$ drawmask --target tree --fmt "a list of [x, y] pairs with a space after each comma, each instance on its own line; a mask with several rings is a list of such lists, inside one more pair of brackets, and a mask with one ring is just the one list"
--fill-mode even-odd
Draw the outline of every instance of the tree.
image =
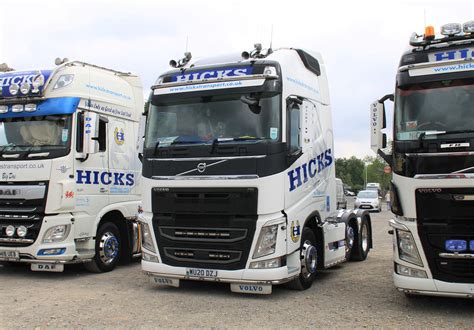
[[364, 170], [365, 166], [362, 160], [353, 156], [350, 158], [338, 158], [335, 163], [336, 169], [336, 176], [342, 180], [344, 184], [350, 187], [350, 189], [356, 190], [360, 190], [364, 188]]

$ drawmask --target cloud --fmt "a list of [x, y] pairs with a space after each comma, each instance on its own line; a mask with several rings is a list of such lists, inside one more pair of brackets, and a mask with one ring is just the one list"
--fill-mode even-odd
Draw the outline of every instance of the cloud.
[[255, 42], [262, 42], [265, 47], [269, 45], [273, 27], [273, 47], [289, 46], [313, 49], [322, 53], [325, 59], [330, 87], [337, 158], [341, 156], [371, 154], [369, 147], [369, 105], [373, 100], [393, 91], [399, 58], [407, 46], [412, 31], [423, 32], [425, 15], [427, 24], [440, 25], [451, 21], [463, 22], [471, 19], [474, 13], [472, 1], [371, 1], [331, 2], [294, 0], [289, 2], [243, 0], [239, 1], [196, 1], [182, 0], [178, 2], [109, 0], [98, 1], [82, 0], [57, 1], [49, 0], [35, 1], [9, 0], [0, 2], [0, 62], [6, 62], [18, 69], [52, 67], [55, 57], [65, 57], [87, 61], [124, 71], [133, 71], [141, 76], [146, 91], [161, 73], [169, 69], [169, 59], [182, 57], [187, 45], [195, 57], [250, 50]]

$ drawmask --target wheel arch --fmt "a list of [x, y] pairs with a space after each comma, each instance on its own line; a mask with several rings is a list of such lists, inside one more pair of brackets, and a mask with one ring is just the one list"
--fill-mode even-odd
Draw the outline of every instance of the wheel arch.
[[323, 229], [320, 225], [322, 220], [319, 211], [314, 211], [307, 217], [304, 223], [303, 229], [306, 227], [310, 228], [313, 232], [315, 236], [317, 242], [317, 246], [316, 246], [318, 254], [322, 257], [320, 259], [321, 261], [316, 268], [320, 269], [324, 269], [325, 260], [324, 249], [325, 243], [324, 238]]
[[[122, 243], [122, 247], [120, 255], [120, 263], [128, 263], [131, 259], [131, 254], [132, 244], [131, 240], [130, 231], [125, 217], [121, 211], [117, 210], [111, 210], [106, 213], [102, 215], [99, 222], [97, 224], [96, 231], [96, 235], [101, 225], [108, 223], [112, 223], [117, 226], [120, 236]], [[94, 238], [97, 239], [97, 237]]]

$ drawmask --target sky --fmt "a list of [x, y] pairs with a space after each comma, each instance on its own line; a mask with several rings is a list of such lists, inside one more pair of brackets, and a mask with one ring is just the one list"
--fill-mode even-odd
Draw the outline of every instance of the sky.
[[[273, 48], [284, 47], [306, 48], [318, 51], [323, 55], [328, 75], [331, 99], [335, 140], [335, 154], [337, 158], [354, 156], [361, 158], [374, 155], [370, 149], [369, 132], [369, 105], [376, 99], [393, 92], [398, 63], [401, 55], [408, 47], [409, 38], [413, 32], [423, 33], [425, 25], [434, 25], [437, 32], [444, 23], [457, 22], [462, 23], [474, 19], [474, 0], [352, 1], [328, 1], [294, 0], [290, 1], [226, 0], [173, 1], [123, 0], [40, 0], [1, 0], [0, 5], [0, 63], [5, 62], [17, 70], [53, 68], [56, 57], [80, 60], [119, 70], [137, 73], [142, 79], [145, 95], [160, 73], [170, 69], [169, 60], [181, 58], [186, 50], [192, 52], [194, 58], [252, 50], [254, 43], [260, 42], [267, 48], [272, 38]], [[387, 107], [388, 118], [392, 115], [391, 108]]]

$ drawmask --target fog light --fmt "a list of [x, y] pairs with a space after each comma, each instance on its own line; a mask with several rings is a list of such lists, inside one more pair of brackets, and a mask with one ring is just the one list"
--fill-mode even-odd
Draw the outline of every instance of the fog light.
[[466, 33], [473, 33], [474, 31], [474, 21], [468, 21], [463, 24], [463, 31]]
[[149, 262], [152, 262], [159, 263], [159, 260], [157, 256], [149, 254], [145, 252], [142, 252], [142, 260]]
[[17, 95], [20, 88], [20, 86], [18, 84], [14, 83], [10, 85], [9, 90], [10, 94], [13, 96]]
[[25, 82], [20, 85], [20, 92], [25, 95], [29, 93], [31, 86], [28, 82]]
[[8, 111], [8, 106], [4, 105], [0, 105], [0, 113], [7, 113]]
[[16, 104], [18, 105], [13, 105], [12, 108], [12, 112], [16, 113], [23, 112], [24, 108], [24, 106], [22, 105], [20, 105]]
[[28, 231], [26, 227], [22, 225], [18, 227], [16, 231], [18, 236], [22, 238], [26, 236]]
[[420, 278], [427, 278], [427, 274], [425, 271], [405, 266], [398, 264], [396, 264], [396, 273], [400, 275], [411, 277]]
[[261, 261], [251, 262], [250, 265], [250, 269], [262, 269], [277, 268], [281, 267], [282, 262], [281, 261], [281, 257], [277, 257], [279, 258], [275, 258]]
[[13, 236], [15, 233], [15, 227], [11, 225], [10, 225], [6, 227], [5, 232], [8, 237], [13, 237]]
[[441, 27], [441, 33], [442, 35], [451, 36], [461, 33], [462, 29], [462, 28], [461, 24], [457, 23], [449, 23], [442, 26]]
[[38, 255], [39, 256], [56, 255], [60, 255], [65, 253], [66, 249], [67, 248], [53, 248], [49, 249], [43, 249], [39, 250]]

